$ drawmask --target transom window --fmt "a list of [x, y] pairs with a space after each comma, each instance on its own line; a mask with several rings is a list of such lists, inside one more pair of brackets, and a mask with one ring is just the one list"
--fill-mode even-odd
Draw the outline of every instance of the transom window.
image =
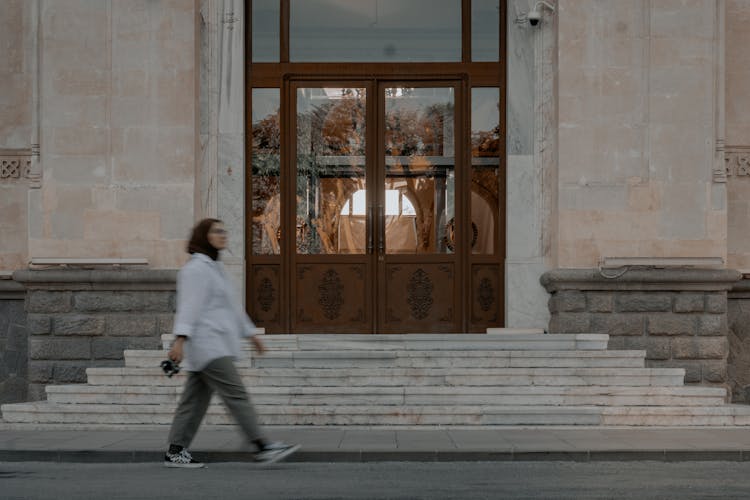
[[252, 62], [437, 62], [500, 61], [501, 12], [501, 0], [249, 0], [252, 7]]

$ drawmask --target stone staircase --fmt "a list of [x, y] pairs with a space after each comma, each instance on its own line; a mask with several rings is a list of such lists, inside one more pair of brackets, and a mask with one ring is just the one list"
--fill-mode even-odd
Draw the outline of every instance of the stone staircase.
[[[237, 363], [262, 422], [267, 425], [364, 425], [371, 426], [426, 425], [668, 425], [703, 426], [750, 425], [750, 407], [726, 404], [727, 390], [715, 387], [683, 386], [684, 370], [677, 368], [645, 368], [645, 351], [607, 351], [608, 335], [595, 334], [548, 334], [489, 329], [488, 334], [332, 335], [270, 335], [263, 338], [269, 352]], [[184, 373], [167, 379], [158, 367], [166, 352], [126, 350], [123, 368], [88, 368], [88, 384], [47, 386], [47, 401], [2, 405], [4, 422], [39, 424], [68, 424], [79, 427], [170, 423], [184, 380]], [[222, 405], [213, 401], [205, 421], [209, 425], [233, 424]], [[166, 346], [172, 339], [166, 335], [162, 340]]]

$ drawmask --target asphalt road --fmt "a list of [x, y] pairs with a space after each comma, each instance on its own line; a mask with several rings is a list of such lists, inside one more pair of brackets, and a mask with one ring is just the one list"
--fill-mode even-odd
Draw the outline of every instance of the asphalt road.
[[601, 499], [605, 498], [668, 499], [750, 499], [750, 463], [730, 462], [698, 462], [676, 463], [646, 462], [591, 463], [547, 462], [543, 463], [499, 462], [330, 464], [290, 463], [263, 468], [254, 464], [238, 463], [217, 463], [200, 470], [165, 469], [161, 464], [74, 464], [17, 462], [0, 464], [0, 500], [29, 499], [175, 499], [295, 499], [299, 500], [338, 499], [503, 499], [507, 498], [542, 499]]

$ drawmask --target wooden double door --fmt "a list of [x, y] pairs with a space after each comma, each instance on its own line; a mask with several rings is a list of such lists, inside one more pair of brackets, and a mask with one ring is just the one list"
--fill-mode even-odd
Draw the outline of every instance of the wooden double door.
[[248, 301], [252, 316], [270, 332], [319, 333], [415, 333], [481, 331], [488, 326], [502, 325], [503, 295], [502, 263], [498, 261], [502, 173], [497, 161], [472, 160], [468, 110], [470, 106], [465, 81], [458, 79], [404, 81], [373, 79], [348, 80], [288, 79], [281, 91], [279, 129], [281, 136], [277, 204], [266, 203], [261, 206], [278, 206], [278, 224], [250, 231], [250, 246], [276, 248], [276, 256], [251, 256], [248, 277]]

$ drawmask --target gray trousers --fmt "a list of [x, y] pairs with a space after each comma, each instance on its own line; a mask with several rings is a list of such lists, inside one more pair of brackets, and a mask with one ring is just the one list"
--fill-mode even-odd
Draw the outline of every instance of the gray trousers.
[[249, 441], [262, 438], [256, 416], [243, 383], [231, 357], [224, 357], [211, 361], [201, 372], [189, 372], [181, 399], [175, 413], [169, 435], [169, 444], [174, 444], [187, 448], [192, 441], [208, 408], [214, 390], [219, 395]]

